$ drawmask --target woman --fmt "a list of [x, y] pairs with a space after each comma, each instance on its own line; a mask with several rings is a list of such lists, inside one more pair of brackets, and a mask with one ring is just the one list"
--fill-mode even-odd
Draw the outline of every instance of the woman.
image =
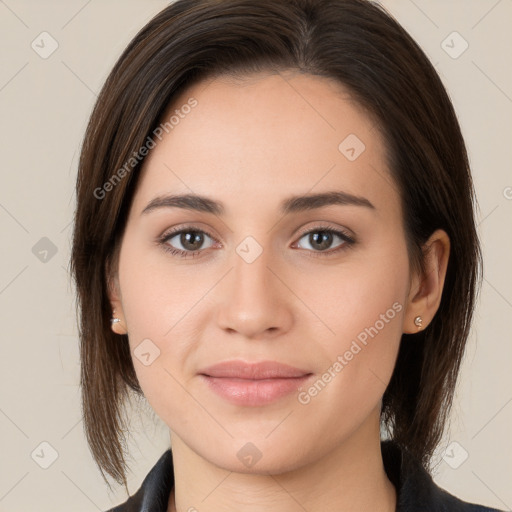
[[362, 0], [177, 0], [149, 22], [131, 42], [108, 77], [89, 122], [80, 162], [72, 262], [80, 302], [83, 409], [88, 442], [101, 470], [126, 486], [122, 406], [131, 393], [144, 397], [169, 428], [171, 444], [134, 495], [113, 511], [337, 510], [364, 511], [493, 510], [463, 502], [436, 486], [429, 475], [429, 463], [443, 432], [469, 330], [480, 273], [480, 251], [473, 210], [473, 188], [465, 146], [451, 102], [432, 65], [404, 29], [379, 6]]

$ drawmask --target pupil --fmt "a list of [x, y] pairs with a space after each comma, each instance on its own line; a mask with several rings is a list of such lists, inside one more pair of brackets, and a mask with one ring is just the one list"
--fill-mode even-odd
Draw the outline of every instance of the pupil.
[[[330, 244], [331, 233], [323, 231], [319, 231], [321, 232], [314, 233], [310, 235], [310, 243], [313, 242], [312, 245], [318, 244], [318, 249], [319, 248], [321, 249], [325, 249], [329, 248]], [[321, 239], [319, 243], [318, 243], [318, 239]]]
[[203, 237], [201, 233], [195, 232], [185, 232], [187, 233], [182, 233], [180, 241], [184, 247], [190, 250], [195, 250], [199, 249], [203, 241]]

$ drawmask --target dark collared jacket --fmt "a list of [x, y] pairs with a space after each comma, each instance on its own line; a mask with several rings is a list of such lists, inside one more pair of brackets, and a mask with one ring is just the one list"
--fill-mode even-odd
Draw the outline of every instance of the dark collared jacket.
[[[381, 443], [382, 453], [385, 470], [390, 480], [395, 486], [397, 494], [397, 505], [396, 512], [501, 512], [496, 509], [489, 508], [481, 505], [468, 503], [458, 499], [436, 485], [431, 477], [423, 467], [407, 453], [401, 450], [394, 442], [388, 440]], [[122, 504], [107, 512], [167, 512], [168, 501], [174, 482], [172, 454], [170, 448], [161, 457], [147, 475], [138, 491]]]

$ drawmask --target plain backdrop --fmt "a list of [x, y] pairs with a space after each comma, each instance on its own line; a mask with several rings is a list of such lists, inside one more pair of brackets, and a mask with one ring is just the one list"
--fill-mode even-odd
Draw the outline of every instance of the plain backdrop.
[[[1, 239], [0, 296], [1, 333], [0, 382], [0, 512], [90, 511], [103, 510], [126, 499], [122, 487], [110, 494], [91, 456], [83, 432], [80, 408], [78, 346], [73, 287], [68, 273], [77, 160], [85, 127], [97, 94], [117, 58], [136, 32], [169, 2], [161, 0], [0, 0], [0, 111], [1, 115], [0, 228]], [[469, 151], [479, 204], [478, 218], [485, 268], [482, 291], [453, 409], [451, 425], [436, 456], [435, 482], [463, 499], [512, 510], [512, 371], [512, 350], [510, 322], [512, 310], [512, 229], [512, 79], [510, 62], [512, 5], [511, 0], [383, 0], [383, 4], [416, 39], [433, 62], [454, 101]], [[148, 408], [133, 414], [129, 484], [132, 494], [169, 444], [168, 429]]]

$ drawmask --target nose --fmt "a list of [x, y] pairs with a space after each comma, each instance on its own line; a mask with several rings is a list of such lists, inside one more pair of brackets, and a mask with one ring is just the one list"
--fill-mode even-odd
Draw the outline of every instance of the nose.
[[293, 294], [286, 285], [286, 279], [279, 275], [278, 265], [274, 265], [270, 257], [270, 251], [264, 250], [254, 261], [250, 262], [235, 252], [232, 259], [232, 268], [217, 291], [218, 296], [217, 322], [219, 327], [232, 333], [238, 333], [243, 337], [252, 339], [273, 338], [281, 335], [289, 329], [293, 320], [292, 306], [293, 300]]

